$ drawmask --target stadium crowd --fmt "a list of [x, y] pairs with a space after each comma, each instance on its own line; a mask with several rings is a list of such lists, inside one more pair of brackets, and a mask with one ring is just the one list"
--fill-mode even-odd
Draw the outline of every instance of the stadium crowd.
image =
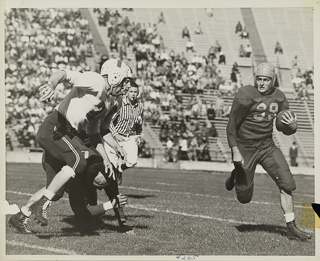
[[6, 96], [6, 123], [8, 127], [8, 136], [15, 134], [20, 145], [24, 147], [36, 146], [35, 137], [40, 124], [48, 113], [51, 112], [55, 105], [68, 91], [68, 87], [61, 84], [51, 105], [41, 103], [38, 98], [38, 88], [48, 80], [50, 74], [58, 69], [65, 68], [81, 71], [92, 69], [86, 63], [86, 57], [92, 55], [94, 48], [90, 31], [89, 33], [88, 21], [82, 18], [79, 10], [73, 9], [8, 9], [5, 14], [5, 31], [6, 35], [5, 48], [5, 74]]
[[[213, 122], [209, 122], [215, 118], [228, 117], [230, 106], [225, 106], [221, 96], [225, 94], [233, 95], [241, 85], [240, 80], [240, 72], [236, 63], [233, 65], [230, 80], [226, 80], [219, 69], [219, 64], [225, 63], [225, 56], [222, 51], [222, 47], [218, 40], [210, 48], [207, 56], [200, 56], [193, 49], [193, 44], [188, 45], [191, 40], [189, 31], [187, 27], [182, 28], [182, 38], [187, 37], [187, 51], [190, 47], [194, 53], [193, 57], [188, 60], [184, 52], [177, 53], [172, 49], [167, 49], [164, 44], [163, 39], [158, 30], [159, 23], [165, 23], [165, 16], [160, 13], [158, 24], [136, 23], [130, 21], [127, 16], [122, 16], [118, 11], [106, 9], [95, 9], [99, 26], [107, 26], [110, 39], [110, 51], [118, 53], [120, 60], [127, 57], [127, 48], [131, 46], [135, 57], [136, 67], [137, 83], [141, 88], [140, 98], [144, 103], [144, 120], [153, 125], [158, 125], [161, 129], [159, 138], [161, 142], [168, 143], [164, 159], [172, 161], [179, 159], [210, 160], [210, 155], [208, 151], [208, 138], [218, 136]], [[209, 104], [198, 98], [196, 94], [202, 94], [209, 89], [217, 91], [218, 95], [215, 104]], [[194, 34], [203, 33], [199, 22]], [[177, 146], [179, 153], [173, 152], [174, 156], [169, 155]], [[183, 97], [190, 97], [186, 104], [183, 100]], [[186, 145], [182, 145], [184, 138], [188, 138]], [[208, 110], [212, 112], [208, 119]], [[190, 153], [181, 153], [184, 149]], [[171, 141], [174, 146], [169, 146]], [[199, 148], [196, 153], [194, 148]], [[201, 156], [202, 153], [209, 156]], [[204, 123], [200, 120], [206, 119]]]

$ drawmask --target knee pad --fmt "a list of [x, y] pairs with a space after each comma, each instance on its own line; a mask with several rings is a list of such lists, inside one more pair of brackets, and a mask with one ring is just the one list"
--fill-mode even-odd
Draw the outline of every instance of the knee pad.
[[253, 183], [249, 188], [243, 189], [236, 187], [236, 192], [238, 201], [243, 204], [249, 203], [251, 201], [253, 194]]
[[64, 166], [61, 170], [61, 172], [65, 173], [67, 175], [71, 178], [74, 178], [75, 176], [75, 171], [69, 166], [68, 165]]

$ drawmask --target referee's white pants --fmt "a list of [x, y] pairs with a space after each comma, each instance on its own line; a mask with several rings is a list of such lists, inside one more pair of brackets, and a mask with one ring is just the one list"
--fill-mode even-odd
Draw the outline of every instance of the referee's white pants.
[[[134, 167], [137, 163], [138, 159], [138, 146], [136, 141], [137, 135], [133, 135], [128, 137], [123, 137], [125, 141], [119, 142], [119, 143], [126, 153], [127, 158], [125, 163], [128, 168]], [[121, 159], [117, 154], [116, 151], [105, 142], [104, 143], [105, 150], [110, 161], [113, 165], [117, 170], [119, 166], [123, 163]]]

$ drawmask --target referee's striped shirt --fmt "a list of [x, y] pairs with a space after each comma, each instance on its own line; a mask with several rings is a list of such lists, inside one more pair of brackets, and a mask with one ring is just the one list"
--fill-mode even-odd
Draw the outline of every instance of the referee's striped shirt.
[[110, 130], [113, 136], [120, 134], [125, 136], [136, 135], [140, 135], [142, 131], [143, 104], [139, 101], [138, 101], [133, 105], [130, 104], [127, 97], [124, 97], [121, 108], [113, 117], [110, 126]]

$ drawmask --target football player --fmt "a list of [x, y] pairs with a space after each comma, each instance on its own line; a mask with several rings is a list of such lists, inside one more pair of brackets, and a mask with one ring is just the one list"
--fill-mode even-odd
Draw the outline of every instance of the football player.
[[[292, 192], [297, 188], [291, 172], [283, 154], [280, 149], [276, 146], [272, 137], [274, 119], [280, 111], [289, 109], [289, 105], [284, 93], [274, 86], [276, 79], [276, 74], [273, 65], [269, 63], [262, 63], [256, 68], [255, 79], [255, 86], [249, 85], [240, 88], [234, 99], [227, 127], [227, 136], [229, 147], [231, 148], [232, 158], [235, 167], [230, 176], [226, 181], [226, 189], [230, 191], [235, 187], [238, 201], [244, 204], [250, 202], [253, 194], [254, 181], [253, 181], [256, 167], [258, 163], [262, 166], [275, 182], [279, 188], [280, 194], [280, 204], [283, 211], [287, 227], [287, 235], [290, 239], [307, 240], [311, 238], [311, 235], [299, 229], [295, 223], [295, 219]], [[296, 130], [297, 118], [292, 116], [291, 113], [285, 113], [281, 121]]]
[[[69, 94], [57, 105], [55, 109], [43, 122], [39, 128], [37, 135], [37, 140], [39, 144], [43, 149], [45, 154], [45, 160], [44, 164], [47, 177], [47, 187], [38, 191], [30, 198], [28, 203], [22, 207], [20, 212], [10, 218], [9, 223], [15, 227], [25, 227], [28, 220], [32, 213], [42, 226], [46, 226], [48, 222], [46, 211], [51, 202], [59, 199], [63, 194], [64, 186], [71, 178], [75, 178], [78, 175], [83, 175], [87, 166], [86, 159], [91, 151], [77, 136], [83, 129], [88, 135], [91, 143], [103, 159], [103, 163], [105, 167], [105, 173], [114, 180], [116, 179], [113, 167], [104, 149], [103, 142], [100, 132], [100, 125], [101, 121], [107, 114], [114, 99], [112, 96], [116, 96], [123, 92], [123, 86], [132, 75], [129, 75], [129, 67], [121, 61], [116, 59], [110, 59], [104, 63], [101, 69], [101, 74], [90, 72], [81, 73], [76, 71], [60, 70], [52, 74], [49, 79], [48, 83], [39, 88], [40, 92], [40, 100], [45, 101], [50, 100], [54, 94], [54, 89], [59, 83], [66, 82], [73, 86]], [[65, 164], [61, 169], [57, 169], [54, 165], [56, 160], [61, 161]]]

